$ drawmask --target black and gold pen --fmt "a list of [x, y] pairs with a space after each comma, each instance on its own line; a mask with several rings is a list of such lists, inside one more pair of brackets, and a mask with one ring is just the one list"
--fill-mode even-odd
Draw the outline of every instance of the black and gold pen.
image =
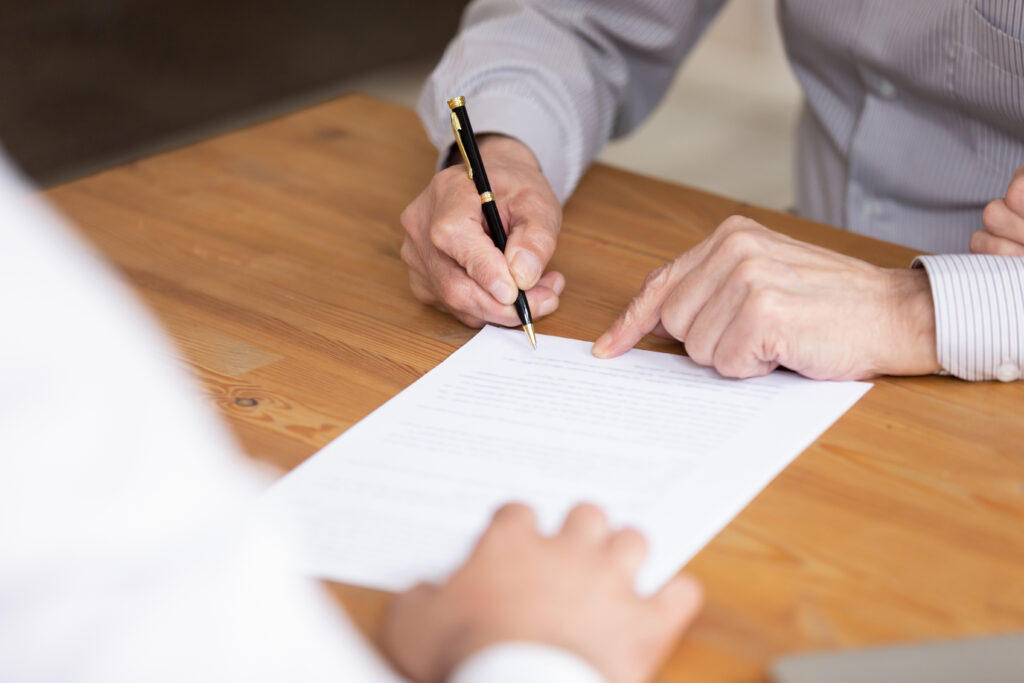
[[[477, 143], [469, 120], [464, 97], [458, 96], [446, 101], [451, 111], [451, 122], [456, 143], [466, 164], [468, 177], [473, 181], [481, 200], [482, 208], [492, 240], [497, 248], [504, 252], [507, 239], [493, 193], [489, 184]], [[538, 348], [534, 331], [532, 317], [525, 292], [519, 289], [515, 305], [520, 320], [533, 348]]]

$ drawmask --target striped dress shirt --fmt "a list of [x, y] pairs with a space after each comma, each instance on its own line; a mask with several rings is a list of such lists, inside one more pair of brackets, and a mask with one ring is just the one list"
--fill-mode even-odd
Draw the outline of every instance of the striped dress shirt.
[[[1024, 371], [1024, 259], [969, 254], [969, 235], [982, 228], [981, 213], [986, 203], [1003, 195], [1016, 167], [1024, 163], [1024, 0], [779, 0], [778, 14], [790, 63], [805, 92], [797, 143], [797, 208], [805, 217], [930, 252], [912, 265], [927, 269], [935, 304], [938, 358], [944, 370], [966, 380], [1018, 380]], [[556, 194], [564, 202], [607, 140], [632, 131], [660, 101], [681, 61], [723, 4], [721, 0], [476, 0], [465, 10], [461, 29], [425, 86], [418, 109], [432, 141], [443, 151], [451, 146], [451, 132], [445, 99], [457, 93], [471, 97], [475, 130], [515, 136], [533, 150]]]

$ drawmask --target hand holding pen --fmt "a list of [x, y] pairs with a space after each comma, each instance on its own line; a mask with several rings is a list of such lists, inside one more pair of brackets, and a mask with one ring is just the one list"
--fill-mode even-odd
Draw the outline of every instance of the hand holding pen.
[[487, 161], [486, 171], [495, 190], [500, 216], [510, 232], [504, 256], [494, 245], [483, 215], [480, 197], [468, 175], [460, 151], [455, 150], [457, 164], [436, 174], [427, 187], [407, 208], [401, 218], [407, 233], [401, 256], [409, 268], [411, 290], [419, 300], [450, 312], [467, 325], [478, 327], [488, 322], [513, 327], [521, 324], [513, 304], [518, 298], [518, 289], [524, 290], [534, 319], [556, 311], [566, 281], [558, 272], [542, 272], [553, 254], [561, 221], [561, 208], [530, 149], [517, 140], [499, 135], [480, 136], [478, 145]]
[[[493, 243], [501, 252], [505, 253], [507, 242], [507, 235], [499, 213], [494, 195], [485, 170], [476, 139], [471, 126], [464, 98], [460, 96], [450, 99], [447, 103], [451, 111], [451, 119], [453, 134], [466, 166], [468, 176], [474, 183], [481, 201], [481, 206]], [[519, 319], [533, 348], [537, 347], [531, 311], [524, 291], [519, 289], [514, 304]]]

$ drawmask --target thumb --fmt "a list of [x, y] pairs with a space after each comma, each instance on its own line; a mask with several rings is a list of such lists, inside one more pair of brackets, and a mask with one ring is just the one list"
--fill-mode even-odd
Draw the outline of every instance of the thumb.
[[596, 340], [591, 353], [600, 358], [612, 358], [620, 355], [634, 346], [648, 333], [653, 331], [659, 326], [662, 306], [680, 278], [677, 273], [676, 262], [672, 261], [661, 266], [649, 274], [640, 289], [625, 309], [606, 331]]

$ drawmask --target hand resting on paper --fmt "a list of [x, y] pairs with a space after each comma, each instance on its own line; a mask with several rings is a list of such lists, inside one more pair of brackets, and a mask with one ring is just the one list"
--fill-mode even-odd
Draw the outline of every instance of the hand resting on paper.
[[532, 510], [516, 503], [499, 510], [465, 565], [454, 573], [443, 586], [422, 584], [395, 599], [385, 629], [385, 646], [401, 670], [419, 683], [441, 683], [464, 658], [489, 645], [509, 641], [545, 643], [579, 654], [611, 683], [641, 683], [651, 676], [700, 607], [703, 598], [698, 584], [687, 575], [678, 575], [652, 597], [637, 597], [633, 581], [646, 553], [645, 539], [631, 528], [612, 532], [602, 512], [588, 504], [572, 509], [559, 534], [546, 538], [538, 532]]
[[785, 236], [742, 216], [729, 217], [702, 243], [651, 273], [626, 309], [594, 345], [593, 352], [597, 357], [613, 358], [632, 348], [646, 333], [655, 332], [684, 342], [689, 358], [728, 377], [749, 377], [767, 374], [780, 365], [813, 379], [853, 380], [879, 375], [920, 375], [940, 370], [936, 354], [934, 309], [927, 275], [923, 270], [887, 269]]

